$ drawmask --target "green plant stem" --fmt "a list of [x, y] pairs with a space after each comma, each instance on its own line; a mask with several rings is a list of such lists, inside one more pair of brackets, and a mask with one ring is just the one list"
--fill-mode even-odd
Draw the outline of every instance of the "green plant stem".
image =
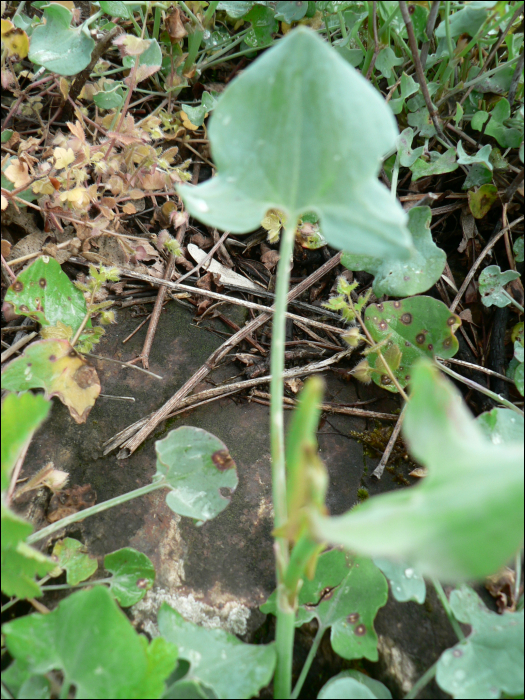
[[514, 593], [516, 606], [519, 600], [519, 595], [521, 584], [521, 578], [522, 568], [521, 561], [523, 548], [520, 548], [516, 554], [515, 559], [515, 578]]
[[343, 39], [346, 39], [348, 35], [347, 32], [345, 23], [342, 11], [338, 9], [337, 14], [340, 24], [341, 32]]
[[55, 590], [72, 590], [83, 587], [96, 585], [100, 585], [108, 583], [112, 580], [112, 576], [108, 578], [93, 580], [83, 581], [78, 583], [74, 585], [68, 584], [56, 584], [48, 586], [43, 586], [41, 590], [45, 592]]
[[465, 641], [465, 637], [461, 628], [453, 613], [446, 595], [441, 584], [437, 579], [433, 578], [432, 581], [437, 594], [453, 629], [460, 642], [461, 641]]
[[168, 486], [164, 479], [160, 480], [111, 499], [61, 519], [54, 523], [30, 535], [26, 540], [27, 544], [32, 544], [45, 538], [68, 525], [83, 519], [102, 512], [108, 509], [164, 487]]
[[452, 42], [451, 32], [450, 25], [450, 14], [451, 4], [450, 0], [446, 0], [446, 8], [445, 25], [447, 44], [449, 56], [448, 66], [451, 66], [454, 59], [454, 50]]
[[438, 661], [436, 661], [418, 680], [404, 698], [407, 700], [414, 699], [425, 686], [433, 679], [436, 674]]
[[304, 664], [296, 684], [290, 697], [293, 699], [297, 698], [303, 686], [305, 680], [315, 657], [325, 631], [324, 627], [319, 626]]
[[517, 413], [521, 416], [523, 416], [523, 412], [515, 405], [503, 397], [477, 383], [472, 380], [466, 378], [447, 367], [436, 359], [436, 363], [443, 372], [473, 389], [488, 396], [497, 402], [503, 405]]
[[506, 290], [502, 290], [504, 294], [515, 307], [519, 309], [521, 313], [524, 313], [525, 311], [524, 307], [519, 304]]
[[[284, 382], [283, 378], [287, 298], [290, 276], [290, 261], [293, 251], [297, 221], [297, 216], [290, 216], [287, 224], [282, 233], [275, 297], [275, 310], [272, 327], [271, 364], [270, 368], [271, 374], [270, 428], [272, 469], [272, 490], [274, 510], [274, 527], [279, 528], [285, 524], [287, 517], [283, 398], [284, 392]], [[288, 540], [282, 536], [275, 539], [277, 566], [277, 585], [278, 591], [276, 641], [277, 661], [274, 683], [274, 693], [276, 698], [288, 698], [291, 691], [291, 681], [295, 612], [289, 605], [285, 589], [282, 583], [289, 561]]]

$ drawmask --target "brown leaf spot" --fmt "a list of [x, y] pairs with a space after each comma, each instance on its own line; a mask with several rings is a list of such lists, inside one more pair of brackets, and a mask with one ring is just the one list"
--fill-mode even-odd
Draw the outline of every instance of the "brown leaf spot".
[[49, 356], [49, 361], [51, 362], [55, 362], [57, 358], [56, 359], [56, 355], [53, 354]]
[[404, 281], [408, 281], [410, 280], [410, 276], [404, 276]]
[[20, 292], [23, 290], [24, 286], [22, 282], [18, 280], [13, 283], [12, 288], [14, 292]]
[[137, 587], [142, 589], [146, 589], [148, 585], [148, 579], [143, 578], [139, 578], [136, 583]]
[[381, 303], [379, 303], [376, 305], [379, 311], [382, 312], [383, 312], [384, 308], [383, 304]]
[[29, 310], [27, 306], [25, 305], [21, 305], [20, 307], [20, 311], [24, 313], [27, 313]]
[[219, 471], [225, 471], [230, 469], [235, 468], [235, 463], [227, 449], [222, 449], [224, 450], [219, 450], [214, 453], [211, 458], [214, 464]]
[[93, 385], [98, 383], [98, 379], [97, 374], [94, 368], [88, 365], [84, 365], [74, 372], [73, 379], [81, 389], [86, 389]]
[[359, 613], [352, 613], [348, 615], [347, 620], [350, 624], [354, 624], [358, 622], [360, 616]]
[[410, 375], [406, 375], [405, 378], [406, 381], [410, 381], [411, 377]]
[[409, 341], [405, 341], [405, 345], [406, 347], [410, 347], [410, 343]]
[[403, 324], [408, 325], [412, 323], [413, 318], [412, 314], [407, 312], [403, 314], [400, 318], [400, 320]]
[[45, 278], [40, 278], [39, 281], [39, 285], [41, 288], [45, 288], [47, 284], [47, 282]]
[[447, 319], [447, 324], [448, 326], [452, 326], [456, 324], [457, 323], [459, 319], [458, 320], [457, 316], [452, 316]]
[[399, 301], [394, 301], [393, 304], [394, 308], [398, 309], [401, 308], [401, 302]]
[[461, 657], [463, 654], [462, 650], [458, 648], [457, 648], [453, 650], [453, 656], [457, 658]]
[[388, 326], [386, 322], [384, 320], [379, 323], [379, 328], [382, 330], [387, 330]]
[[434, 344], [428, 344], [428, 350], [432, 351], [434, 346], [432, 345]]
[[443, 341], [443, 347], [446, 349], [450, 348], [452, 342], [451, 338], [448, 338]]
[[425, 333], [419, 333], [415, 338], [417, 343], [419, 344], [423, 344], [425, 341]]
[[366, 633], [366, 627], [364, 624], [360, 624], [355, 628], [354, 633], [358, 636], [364, 636]]
[[385, 385], [389, 385], [393, 383], [388, 375], [382, 375], [381, 378], [381, 384]]

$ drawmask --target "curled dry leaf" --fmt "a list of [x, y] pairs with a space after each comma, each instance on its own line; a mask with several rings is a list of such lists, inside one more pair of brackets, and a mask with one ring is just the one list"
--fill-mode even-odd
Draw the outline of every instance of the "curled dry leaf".
[[186, 17], [182, 14], [178, 8], [174, 8], [172, 12], [166, 17], [165, 24], [166, 30], [172, 43], [180, 43], [188, 33], [184, 27], [184, 21], [188, 21]]

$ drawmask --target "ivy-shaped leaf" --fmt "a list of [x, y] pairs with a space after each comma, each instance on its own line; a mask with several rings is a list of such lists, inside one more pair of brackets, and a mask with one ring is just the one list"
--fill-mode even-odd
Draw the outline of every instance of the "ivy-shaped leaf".
[[375, 65], [375, 66], [385, 78], [390, 79], [392, 75], [392, 68], [396, 66], [401, 65], [404, 61], [403, 57], [397, 57], [391, 47], [386, 47], [379, 52]]
[[78, 329], [87, 313], [86, 303], [82, 292], [74, 286], [55, 259], [48, 256], [41, 256], [22, 272], [8, 289], [3, 303], [11, 305], [15, 314], [23, 314], [35, 320], [43, 326], [56, 326], [59, 321], [72, 328], [73, 334]]
[[99, 379], [95, 369], [80, 355], [71, 346], [67, 340], [44, 340], [33, 343], [24, 351], [23, 355], [8, 363], [2, 373], [1, 387], [14, 392], [20, 392], [36, 388], [44, 388], [46, 398], [56, 396], [67, 406], [72, 417], [78, 423], [84, 423], [101, 390]]
[[378, 165], [382, 156], [395, 144], [397, 130], [393, 115], [375, 89], [310, 29], [300, 26], [266, 52], [226, 88], [210, 120], [209, 134], [218, 175], [196, 187], [182, 186], [177, 187], [190, 213], [204, 223], [237, 233], [255, 230], [269, 209], [284, 211], [290, 221], [309, 211], [318, 215], [323, 235], [330, 245], [363, 254], [408, 257], [411, 247], [410, 236], [405, 226], [405, 214], [386, 188], [377, 181]]
[[521, 545], [523, 534], [523, 505], [524, 491], [523, 442], [495, 445], [487, 439], [463, 402], [458, 390], [427, 361], [420, 361], [413, 370], [412, 391], [403, 422], [403, 432], [411, 454], [428, 469], [428, 475], [416, 486], [370, 498], [344, 515], [330, 518], [311, 512], [313, 532], [320, 540], [343, 546], [364, 556], [381, 557], [405, 562], [423, 575], [449, 581], [461, 581], [480, 578], [494, 573], [512, 557]]
[[500, 308], [504, 307], [512, 303], [512, 299], [504, 288], [508, 283], [520, 277], [519, 273], [515, 271], [509, 270], [502, 273], [500, 267], [496, 265], [491, 265], [484, 269], [479, 277], [479, 289], [483, 304], [488, 307], [494, 305]]
[[87, 548], [82, 543], [75, 539], [69, 538], [65, 538], [55, 544], [53, 550], [53, 555], [56, 559], [56, 565], [61, 569], [66, 571], [66, 579], [68, 584], [75, 586], [79, 583], [89, 578], [98, 568], [98, 563], [96, 558], [91, 557], [87, 552]]
[[471, 123], [471, 127], [476, 130], [481, 131], [486, 123], [484, 131], [486, 135], [494, 137], [503, 148], [515, 148], [519, 147], [523, 140], [523, 130], [504, 124], [510, 117], [510, 105], [507, 99], [501, 98], [497, 103], [491, 112], [479, 111], [474, 114]]
[[474, 155], [470, 156], [464, 151], [461, 140], [457, 143], [458, 164], [470, 165], [476, 163], [484, 164], [491, 172], [493, 170], [493, 166], [490, 160], [491, 150], [492, 152], [492, 146], [488, 144], [484, 146]]
[[[381, 351], [403, 389], [410, 380], [412, 365], [423, 356], [432, 358], [437, 355], [445, 359], [455, 355], [459, 347], [458, 341], [454, 334], [461, 323], [459, 316], [451, 313], [443, 302], [427, 296], [418, 296], [398, 301], [392, 301], [369, 305], [365, 313], [365, 323], [375, 342], [387, 341]], [[376, 384], [392, 392], [397, 391], [378, 356], [377, 352], [370, 352], [367, 356], [369, 365], [372, 370], [372, 378]]]
[[397, 146], [400, 162], [400, 166], [405, 167], [411, 167], [417, 159], [424, 153], [425, 148], [423, 146], [413, 149], [412, 146], [412, 142], [414, 135], [414, 130], [408, 126], [400, 135], [397, 140]]
[[451, 172], [455, 171], [458, 167], [456, 160], [456, 149], [450, 148], [442, 154], [436, 151], [432, 151], [429, 155], [430, 159], [428, 162], [419, 157], [410, 168], [413, 174], [412, 181], [415, 181], [423, 177]]
[[155, 579], [155, 570], [151, 561], [146, 555], [131, 548], [123, 548], [105, 556], [104, 561], [104, 568], [113, 574], [109, 584], [110, 589], [117, 600], [122, 607], [128, 607], [140, 601], [152, 587]]
[[[271, 7], [266, 7], [256, 4], [245, 17], [246, 20], [251, 22], [252, 27], [244, 38], [244, 42], [250, 47], [257, 48], [267, 47], [273, 40], [273, 35], [278, 29], [278, 23], [275, 19], [274, 12]], [[286, 3], [291, 5], [292, 3]]]
[[91, 59], [91, 53], [95, 45], [94, 40], [83, 32], [81, 27], [74, 29], [70, 28], [72, 14], [65, 6], [53, 3], [44, 8], [44, 15], [45, 23], [36, 27], [32, 33], [29, 51], [29, 59], [35, 64], [44, 66], [50, 71], [66, 76], [75, 75], [87, 67]]
[[441, 277], [446, 261], [446, 254], [433, 241], [430, 229], [432, 214], [429, 207], [413, 207], [409, 212], [408, 228], [412, 235], [415, 251], [408, 261], [394, 261], [387, 259], [355, 255], [344, 253], [341, 260], [342, 264], [350, 270], [357, 271], [364, 270], [374, 275], [373, 290], [378, 298], [384, 294], [399, 297], [419, 294], [429, 289]]
[[[214, 691], [216, 698], [248, 698], [257, 695], [260, 689], [269, 683], [273, 674], [276, 657], [274, 645], [252, 645], [241, 642], [236, 636], [221, 629], [206, 629], [186, 620], [176, 611], [164, 603], [161, 608], [158, 617], [158, 627], [163, 638], [178, 647], [180, 658], [190, 662], [190, 668], [182, 682], [192, 681], [203, 684]], [[176, 697], [189, 697], [179, 693]]]
[[452, 591], [450, 598], [450, 603], [454, 616], [461, 622], [472, 627], [468, 638], [442, 653], [437, 665], [436, 680], [440, 687], [454, 698], [500, 698], [502, 692], [511, 697], [523, 696], [524, 612], [506, 612], [500, 615], [487, 609], [474, 590], [465, 585], [461, 589]]
[[236, 466], [223, 442], [213, 435], [201, 429], [192, 427], [182, 427], [170, 432], [167, 437], [155, 443], [157, 458], [157, 471], [156, 478], [163, 477], [171, 490], [166, 497], [166, 503], [175, 513], [193, 518], [201, 523], [213, 518], [227, 507], [238, 482]]
[[173, 670], [177, 656], [176, 646], [159, 637], [150, 643], [136, 632], [124, 613], [119, 608], [107, 589], [99, 585], [92, 589], [74, 593], [66, 598], [50, 613], [26, 615], [4, 625], [2, 629], [9, 652], [28, 676], [47, 673], [54, 670], [63, 672], [66, 683], [74, 684], [77, 696], [87, 698], [160, 698], [165, 690], [164, 682]]
[[210, 93], [204, 90], [201, 100], [201, 105], [194, 107], [184, 104], [181, 105], [184, 113], [191, 124], [196, 127], [202, 126], [205, 118], [209, 112], [213, 111], [217, 103], [217, 93]]
[[401, 78], [400, 89], [401, 97], [390, 100], [389, 104], [394, 114], [399, 114], [403, 109], [406, 99], [419, 91], [420, 87], [418, 83], [410, 76], [403, 72]]
[[[299, 605], [295, 625], [299, 626], [314, 619], [318, 619], [319, 629], [331, 629], [331, 643], [335, 652], [346, 659], [360, 658], [364, 657], [377, 662], [377, 636], [373, 626], [373, 622], [379, 608], [385, 605], [388, 597], [388, 586], [384, 576], [370, 559], [347, 555], [339, 550], [335, 549], [319, 555], [315, 576], [311, 581], [305, 579], [299, 593]], [[261, 608], [261, 612], [276, 614], [277, 592], [275, 591]]]
[[524, 262], [524, 236], [521, 236], [515, 240], [513, 247], [513, 250], [516, 262]]

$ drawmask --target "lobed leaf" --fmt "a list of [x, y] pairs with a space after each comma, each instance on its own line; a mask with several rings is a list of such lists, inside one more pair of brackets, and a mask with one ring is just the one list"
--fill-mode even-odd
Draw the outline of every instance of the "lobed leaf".
[[413, 370], [412, 393], [405, 415], [403, 431], [411, 454], [428, 469], [428, 476], [415, 486], [369, 499], [344, 515], [326, 519], [313, 512], [311, 516], [314, 531], [319, 539], [343, 546], [364, 555], [405, 562], [424, 576], [433, 576], [445, 581], [458, 581], [481, 578], [494, 573], [510, 559], [520, 546], [523, 536], [523, 441], [496, 445], [488, 440], [463, 403], [459, 392], [428, 363], [421, 361]]
[[237, 233], [244, 233], [256, 229], [269, 209], [280, 209], [291, 220], [312, 211], [319, 217], [323, 235], [330, 245], [363, 254], [408, 257], [411, 247], [410, 235], [405, 227], [405, 216], [400, 206], [376, 177], [381, 157], [394, 145], [397, 131], [394, 117], [376, 90], [359, 74], [310, 30], [300, 26], [260, 57], [225, 89], [210, 120], [209, 133], [212, 152], [217, 168], [217, 176], [196, 187], [180, 185], [177, 189], [191, 214], [206, 224]]
[[274, 645], [254, 645], [242, 643], [236, 636], [221, 629], [206, 629], [187, 621], [176, 611], [164, 603], [159, 611], [158, 622], [159, 630], [164, 639], [178, 647], [180, 658], [190, 661], [190, 668], [183, 680], [202, 684], [213, 690], [217, 698], [248, 698], [258, 694], [260, 689], [269, 683], [273, 674], [276, 658]]
[[67, 340], [41, 340], [33, 343], [24, 351], [23, 355], [8, 363], [2, 373], [1, 387], [17, 393], [36, 388], [44, 388], [46, 398], [56, 396], [68, 407], [70, 414], [77, 423], [84, 423], [101, 390], [99, 379], [95, 369], [80, 355], [73, 349]]
[[[365, 324], [377, 344], [385, 340], [385, 345], [381, 351], [402, 388], [406, 387], [410, 380], [412, 367], [417, 360], [423, 357], [433, 358], [437, 355], [445, 359], [455, 355], [459, 347], [458, 341], [454, 334], [461, 323], [459, 316], [451, 313], [443, 302], [427, 296], [418, 296], [396, 301], [391, 301], [370, 305], [366, 310], [364, 318]], [[377, 353], [372, 351], [368, 353], [368, 363], [372, 370], [371, 376], [375, 383], [392, 392], [397, 391], [386, 371]]]
[[523, 694], [524, 615], [523, 611], [498, 614], [488, 610], [474, 590], [465, 585], [461, 589], [452, 591], [450, 598], [450, 604], [454, 615], [460, 622], [470, 625], [472, 629], [468, 637], [443, 653], [438, 662], [436, 676], [436, 680], [440, 687], [455, 698], [500, 698], [503, 691], [508, 696], [518, 697]]
[[86, 303], [82, 292], [74, 286], [55, 259], [48, 256], [41, 256], [22, 272], [18, 275], [16, 280], [8, 289], [5, 296], [4, 303], [11, 306], [15, 314], [22, 314], [28, 316], [37, 321], [43, 326], [56, 326], [59, 321], [72, 329], [73, 333], [78, 329], [87, 313]]
[[104, 561], [104, 568], [113, 574], [108, 587], [122, 607], [128, 607], [139, 602], [152, 587], [155, 579], [155, 570], [151, 561], [146, 555], [131, 548], [123, 548], [105, 556]]
[[80, 28], [74, 30], [70, 27], [72, 14], [65, 6], [54, 3], [44, 7], [44, 15], [45, 23], [36, 27], [32, 33], [29, 51], [29, 59], [35, 64], [44, 66], [50, 71], [66, 76], [75, 75], [88, 66], [95, 43], [93, 39], [85, 34]]
[[409, 212], [408, 228], [412, 236], [415, 248], [409, 260], [403, 261], [344, 253], [341, 260], [342, 264], [350, 270], [355, 271], [364, 270], [374, 275], [373, 290], [378, 298], [384, 294], [391, 296], [410, 296], [426, 291], [441, 277], [446, 261], [446, 254], [433, 241], [430, 229], [432, 215], [429, 207], [413, 207]]
[[504, 288], [508, 283], [520, 277], [518, 272], [510, 270], [502, 273], [500, 267], [496, 265], [492, 265], [485, 268], [479, 276], [479, 289], [483, 304], [488, 307], [494, 305], [501, 308], [509, 305], [512, 302]]
[[173, 669], [177, 654], [176, 647], [164, 640], [157, 639], [150, 643], [138, 635], [124, 613], [120, 610], [107, 589], [102, 586], [97, 586], [92, 589], [74, 593], [60, 602], [56, 609], [46, 615], [34, 614], [19, 618], [4, 625], [3, 631], [9, 652], [17, 664], [24, 664], [26, 676], [61, 671], [64, 675], [64, 683], [76, 685], [76, 696], [84, 698], [160, 698], [164, 690], [164, 681]]
[[[360, 658], [365, 657], [373, 661], [378, 660], [377, 647], [378, 639], [373, 626], [373, 622], [379, 608], [385, 605], [388, 597], [388, 586], [384, 576], [370, 559], [357, 556], [346, 555], [339, 550], [334, 549], [320, 554], [313, 579], [304, 581], [299, 593], [299, 608], [297, 612], [295, 625], [299, 626], [315, 618], [323, 629], [331, 628], [331, 643], [335, 652], [346, 659]], [[276, 614], [277, 606], [277, 591], [274, 591], [265, 603], [260, 608], [262, 612]]]
[[62, 540], [60, 540], [54, 545], [53, 552], [57, 567], [66, 571], [66, 579], [68, 584], [74, 586], [83, 581], [88, 579], [98, 568], [98, 564], [97, 559], [90, 556], [87, 552], [87, 547], [77, 540], [67, 537]]
[[367, 699], [389, 700], [393, 697], [385, 685], [361, 672], [354, 670], [348, 670], [340, 673], [330, 679], [322, 688], [317, 696], [319, 700], [356, 699], [362, 698]]

